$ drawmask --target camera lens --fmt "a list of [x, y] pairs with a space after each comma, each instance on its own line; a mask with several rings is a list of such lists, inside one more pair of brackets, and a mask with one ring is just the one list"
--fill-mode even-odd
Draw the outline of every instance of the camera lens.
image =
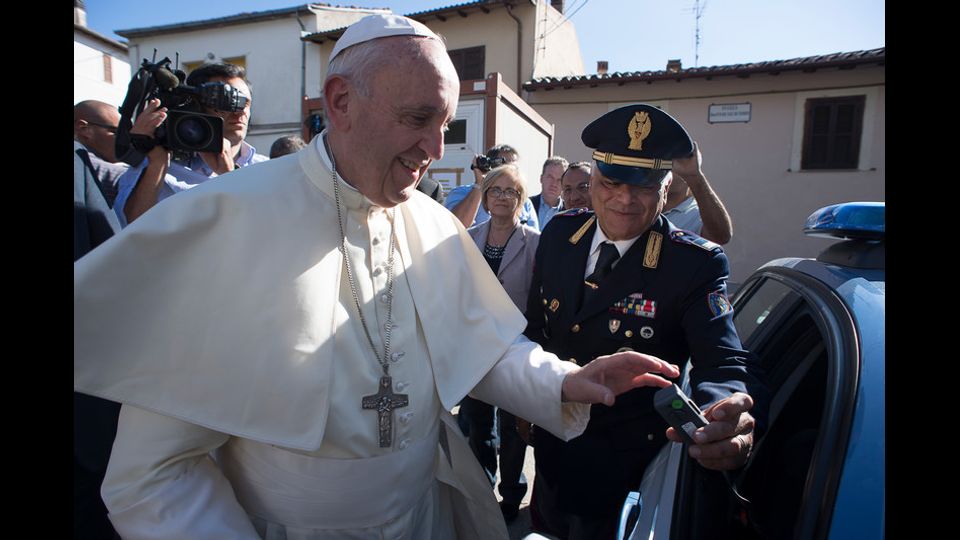
[[196, 116], [185, 116], [178, 121], [175, 126], [176, 135], [180, 142], [192, 148], [202, 148], [207, 146], [212, 142], [213, 136], [213, 128], [205, 118]]

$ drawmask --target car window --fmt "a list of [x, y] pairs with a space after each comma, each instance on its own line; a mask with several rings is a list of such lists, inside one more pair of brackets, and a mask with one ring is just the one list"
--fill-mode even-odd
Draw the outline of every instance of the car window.
[[762, 328], [775, 326], [774, 320], [779, 319], [776, 315], [784, 316], [799, 300], [799, 295], [790, 288], [776, 280], [765, 279], [755, 289], [748, 293], [748, 297], [742, 301], [738, 298], [735, 305], [734, 323], [742, 343], [749, 349], [755, 333]]

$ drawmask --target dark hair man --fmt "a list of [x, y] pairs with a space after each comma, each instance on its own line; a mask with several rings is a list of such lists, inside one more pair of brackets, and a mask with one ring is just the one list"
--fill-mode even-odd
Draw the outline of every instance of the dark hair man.
[[542, 230], [553, 216], [560, 208], [561, 204], [560, 195], [561, 188], [560, 181], [568, 165], [568, 161], [560, 156], [553, 156], [544, 161], [540, 178], [541, 193], [529, 198], [537, 214], [540, 230]]
[[276, 139], [271, 146], [269, 157], [272, 159], [296, 152], [303, 148], [306, 144], [301, 137], [295, 135], [291, 136], [286, 136]]
[[[225, 174], [237, 168], [247, 166], [267, 160], [266, 156], [257, 154], [255, 149], [244, 140], [247, 134], [252, 99], [250, 83], [245, 79], [245, 71], [242, 67], [230, 64], [205, 64], [190, 73], [185, 84], [195, 87], [206, 82], [221, 82], [237, 89], [249, 99], [244, 110], [236, 112], [219, 111], [214, 109], [205, 109], [204, 113], [218, 115], [224, 120], [223, 147], [221, 153], [199, 152], [186, 161], [171, 160], [171, 152], [159, 144], [155, 146], [139, 166], [130, 168], [120, 179], [119, 191], [114, 209], [122, 225], [126, 226], [163, 199], [201, 184], [210, 178]], [[167, 119], [167, 109], [161, 106], [159, 99], [152, 99], [133, 123], [130, 133], [154, 137], [156, 129]]]
[[592, 167], [590, 163], [581, 161], [570, 164], [564, 173], [561, 178], [560, 186], [562, 203], [561, 211], [565, 211], [580, 208], [592, 209], [592, 203], [590, 197], [590, 184]]

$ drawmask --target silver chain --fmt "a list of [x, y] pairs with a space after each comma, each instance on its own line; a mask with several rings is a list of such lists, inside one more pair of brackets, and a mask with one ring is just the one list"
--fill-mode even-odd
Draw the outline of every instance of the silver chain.
[[331, 152], [330, 156], [332, 167], [332, 179], [334, 190], [340, 234], [340, 250], [345, 262], [349, 284], [362, 327], [375, 357], [382, 368], [384, 375], [389, 375], [390, 346], [391, 332], [393, 327], [392, 318], [392, 312], [394, 293], [394, 259], [396, 239], [395, 230], [396, 214], [391, 222], [390, 243], [388, 254], [387, 275], [388, 300], [387, 305], [387, 321], [385, 325], [384, 350], [382, 359], [377, 351], [360, 306], [359, 296], [353, 275], [350, 259], [346, 251], [345, 244], [346, 237], [344, 227], [344, 221], [341, 209], [341, 202], [339, 182], [335, 164]]

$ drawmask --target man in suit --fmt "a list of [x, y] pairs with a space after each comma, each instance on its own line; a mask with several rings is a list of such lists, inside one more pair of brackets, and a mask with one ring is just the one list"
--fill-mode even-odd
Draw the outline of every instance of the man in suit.
[[[100, 494], [100, 488], [103, 481], [115, 436], [120, 404], [74, 391], [73, 419], [74, 501], [73, 519], [74, 538], [108, 539], [115, 538], [115, 532], [107, 517], [107, 511]], [[74, 158], [74, 249], [75, 261], [85, 255], [119, 231], [120, 226], [104, 195], [104, 190], [95, 171], [90, 152], [77, 143]], [[101, 321], [105, 325], [109, 325], [111, 321]]]
[[540, 231], [542, 231], [548, 221], [556, 214], [560, 207], [560, 180], [568, 165], [568, 161], [564, 158], [559, 156], [551, 156], [544, 162], [540, 179], [541, 187], [541, 193], [529, 198], [538, 217]]
[[419, 182], [415, 188], [441, 204], [443, 204], [445, 197], [442, 187], [439, 182], [428, 176], [424, 176]]
[[[755, 372], [756, 359], [743, 349], [733, 324], [732, 309], [726, 297], [727, 259], [719, 245], [675, 228], [661, 215], [670, 181], [671, 160], [689, 156], [695, 147], [680, 123], [655, 107], [641, 104], [621, 108], [601, 116], [582, 131], [583, 144], [595, 149], [589, 189], [594, 211], [581, 208], [558, 214], [541, 236], [528, 303], [526, 335], [560, 357], [581, 365], [625, 347], [683, 365], [690, 357], [692, 396], [712, 423], [696, 432], [689, 455], [709, 469], [728, 470], [743, 466], [753, 445], [754, 413], [764, 410], [762, 404], [752, 411], [755, 397], [761, 403], [763, 390]], [[539, 429], [534, 436], [536, 476], [533, 499], [534, 530], [569, 539], [613, 538], [622, 503], [629, 490], [637, 487], [647, 463], [668, 440], [681, 441], [652, 408], [655, 389], [638, 389], [620, 396], [612, 407], [593, 405], [590, 424], [583, 435], [566, 443]]]
[[130, 166], [119, 161], [115, 152], [116, 131], [120, 120], [120, 114], [117, 107], [97, 100], [85, 100], [74, 105], [74, 130], [75, 150], [81, 147], [86, 151], [85, 159], [94, 175], [107, 205], [111, 208], [117, 195], [119, 178]]

